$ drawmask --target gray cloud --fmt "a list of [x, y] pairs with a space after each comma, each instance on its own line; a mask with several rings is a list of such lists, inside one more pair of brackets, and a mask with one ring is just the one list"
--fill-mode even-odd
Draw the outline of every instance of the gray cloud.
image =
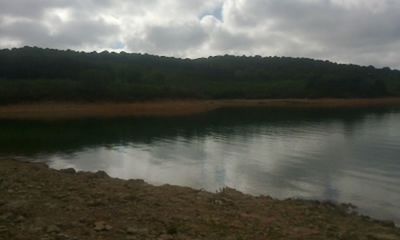
[[244, 34], [237, 33], [228, 31], [223, 29], [218, 30], [213, 36], [213, 40], [210, 42], [210, 46], [214, 49], [217, 49], [223, 51], [228, 51], [235, 50], [233, 51], [245, 50], [243, 51], [249, 50], [250, 47], [256, 44], [257, 44], [256, 40]]
[[15, 0], [11, 1], [0, 1], [0, 14], [4, 16], [16, 17], [31, 18], [39, 18], [48, 10], [59, 8], [71, 8], [90, 11], [94, 8], [99, 8], [108, 6], [112, 3], [112, 0], [85, 0], [81, 1], [77, 0], [34, 0], [36, 1], [28, 0]]
[[392, 0], [218, 0], [95, 0], [15, 0], [0, 2], [0, 47], [15, 47], [25, 45], [36, 45], [44, 47], [69, 48], [80, 50], [119, 50], [189, 57], [198, 57], [218, 54], [279, 55], [309, 57], [344, 62], [400, 68], [400, 57], [396, 53], [400, 45], [400, 2]]
[[[260, 33], [257, 37], [277, 34], [281, 37], [274, 40], [279, 46], [272, 50], [284, 55], [293, 55], [293, 53], [309, 57], [327, 58], [339, 61], [381, 65], [383, 63], [399, 68], [399, 59], [387, 59], [400, 43], [400, 25], [395, 23], [400, 22], [400, 3], [393, 1], [361, 1], [349, 0], [354, 3], [345, 5], [344, 1], [324, 0], [299, 0], [295, 1], [289, 0], [253, 0], [251, 1], [231, 1], [230, 12], [227, 16], [232, 26], [238, 29], [242, 28], [250, 30], [259, 29]], [[371, 56], [368, 60], [363, 57], [367, 55]]]
[[142, 49], [146, 49], [151, 52], [161, 54], [179, 54], [187, 51], [193, 48], [198, 47], [205, 42], [208, 35], [201, 26], [197, 23], [190, 23], [186, 24], [172, 24], [160, 26], [148, 26], [145, 30], [144, 36], [142, 39], [138, 39], [132, 38], [128, 43], [128, 47], [138, 51]]
[[40, 17], [46, 9], [58, 6], [61, 7], [65, 6], [64, 1], [54, 0], [55, 1], [49, 0], [39, 0], [35, 1], [25, 0], [17, 0], [13, 1], [0, 1], [0, 13], [4, 16], [16, 17], [33, 18]]
[[72, 48], [78, 46], [84, 47], [87, 44], [94, 44], [100, 46], [107, 43], [108, 36], [118, 32], [118, 26], [115, 26], [108, 24], [101, 20], [96, 21], [92, 20], [88, 20], [74, 21], [76, 20], [65, 23], [60, 23], [53, 29], [52, 29], [44, 24], [33, 21], [20, 21], [4, 26], [0, 26], [0, 31], [10, 39], [14, 39], [17, 41], [21, 41], [21, 45], [33, 45], [42, 47], [61, 48]]

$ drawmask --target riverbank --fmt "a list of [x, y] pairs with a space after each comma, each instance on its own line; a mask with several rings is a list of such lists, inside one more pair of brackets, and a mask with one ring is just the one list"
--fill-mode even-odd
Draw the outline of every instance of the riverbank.
[[211, 193], [194, 189], [167, 185], [156, 187], [139, 180], [121, 180], [108, 177], [104, 172], [91, 173], [83, 172], [76, 172], [72, 169], [58, 171], [50, 169], [44, 164], [27, 163], [0, 159], [0, 240], [17, 239], [63, 239], [67, 240], [78, 239], [205, 239], [356, 239], [382, 239], [391, 240], [400, 239], [400, 229], [394, 227], [394, 223], [378, 221], [355, 214], [351, 205], [337, 205], [315, 201], [293, 200], [282, 201], [263, 196], [257, 197], [243, 194], [232, 189], [225, 189], [218, 193]]
[[311, 100], [307, 99], [282, 99], [270, 100], [266, 99], [254, 100], [189, 100], [137, 102], [127, 103], [114, 103], [110, 102], [98, 103], [61, 103], [57, 102], [43, 103], [22, 104], [4, 105], [0, 106], [0, 119], [60, 119], [83, 118], [100, 118], [123, 117], [148, 116], [175, 116], [196, 114], [210, 111], [221, 108], [259, 107], [276, 108], [354, 108], [385, 107], [400, 106], [400, 98], [380, 98], [376, 99], [315, 99]]

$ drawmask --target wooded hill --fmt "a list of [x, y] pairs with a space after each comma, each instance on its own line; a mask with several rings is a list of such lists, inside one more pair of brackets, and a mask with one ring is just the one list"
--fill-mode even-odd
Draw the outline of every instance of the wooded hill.
[[32, 102], [41, 101], [126, 101], [160, 99], [225, 99], [288, 98], [320, 98], [325, 97], [348, 98], [368, 98], [390, 96], [400, 96], [400, 71], [387, 68], [378, 69], [371, 66], [366, 67], [354, 65], [337, 64], [330, 62], [303, 58], [273, 57], [219, 56], [195, 59], [183, 59], [142, 54], [97, 52], [87, 53], [68, 50], [64, 51], [31, 47], [0, 50], [0, 103]]

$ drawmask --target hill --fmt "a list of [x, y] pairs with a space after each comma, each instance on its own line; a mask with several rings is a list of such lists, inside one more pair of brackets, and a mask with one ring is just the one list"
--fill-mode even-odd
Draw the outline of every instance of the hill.
[[378, 69], [374, 67], [341, 64], [304, 58], [274, 57], [219, 56], [195, 59], [183, 59], [142, 54], [95, 52], [88, 53], [65, 50], [44, 49], [33, 47], [0, 50], [0, 104], [24, 102], [53, 101], [128, 101], [162, 99], [245, 99], [280, 98], [368, 98], [400, 96], [400, 71], [387, 68]]

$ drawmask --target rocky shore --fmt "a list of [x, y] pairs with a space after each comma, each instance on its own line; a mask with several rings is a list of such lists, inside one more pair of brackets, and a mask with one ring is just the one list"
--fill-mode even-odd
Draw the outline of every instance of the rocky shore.
[[150, 185], [140, 180], [123, 180], [111, 178], [104, 172], [90, 173], [68, 169], [59, 171], [50, 169], [43, 164], [18, 162], [11, 160], [0, 160], [0, 240], [28, 239], [33, 240], [50, 240], [54, 239], [67, 240], [92, 240], [177, 239], [329, 239], [367, 240], [372, 239], [393, 240], [400, 239], [400, 230], [391, 222], [378, 221], [356, 214], [352, 206], [301, 200], [277, 200], [264, 196], [254, 197], [226, 188], [216, 194], [194, 189], [167, 185], [158, 187]]

